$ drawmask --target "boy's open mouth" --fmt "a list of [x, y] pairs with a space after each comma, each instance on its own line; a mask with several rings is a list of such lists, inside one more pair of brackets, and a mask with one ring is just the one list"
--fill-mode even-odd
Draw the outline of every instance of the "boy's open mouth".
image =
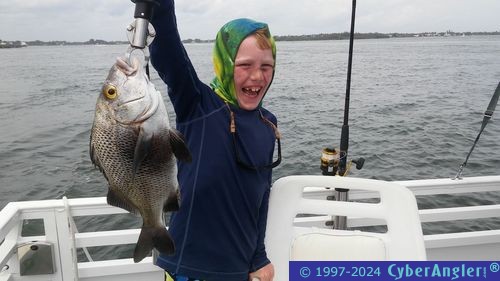
[[242, 88], [243, 93], [246, 95], [254, 97], [258, 95], [259, 95], [260, 92], [262, 88], [260, 87], [244, 87], [246, 88]]

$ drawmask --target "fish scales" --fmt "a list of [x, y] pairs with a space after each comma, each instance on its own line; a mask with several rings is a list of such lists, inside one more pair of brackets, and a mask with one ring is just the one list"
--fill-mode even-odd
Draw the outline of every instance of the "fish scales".
[[91, 132], [90, 147], [90, 155], [93, 162], [103, 173], [109, 184], [107, 200], [109, 204], [123, 208], [142, 217], [143, 225], [134, 253], [134, 261], [138, 262], [150, 253], [153, 247], [167, 254], [172, 254], [175, 250], [173, 242], [166, 229], [163, 219], [163, 211], [176, 211], [179, 206], [176, 158], [185, 161], [191, 161], [191, 155], [179, 132], [170, 127], [167, 112], [161, 96], [149, 79], [139, 61], [135, 60], [131, 64], [119, 58], [110, 71], [97, 101], [94, 121]]

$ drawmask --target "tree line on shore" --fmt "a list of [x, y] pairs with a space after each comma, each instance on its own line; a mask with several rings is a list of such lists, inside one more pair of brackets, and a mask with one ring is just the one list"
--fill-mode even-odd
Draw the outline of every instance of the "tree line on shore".
[[[500, 31], [490, 32], [454, 32], [449, 30], [445, 32], [433, 32], [411, 33], [380, 33], [376, 32], [372, 33], [355, 33], [354, 39], [369, 39], [392, 38], [417, 37], [437, 37], [483, 35], [500, 35]], [[109, 41], [98, 39], [91, 39], [84, 42], [54, 41], [43, 41], [39, 40], [31, 41], [4, 41], [0, 40], [0, 48], [24, 47], [29, 46], [48, 46], [71, 45], [115, 45], [128, 44], [128, 41]], [[303, 41], [326, 40], [349, 40], [350, 32], [343, 32], [341, 33], [328, 33], [305, 35], [294, 35], [274, 36], [276, 41]], [[183, 43], [209, 43], [215, 40], [187, 39]]]
[[[380, 33], [376, 32], [372, 33], [354, 33], [354, 39], [368, 39], [391, 38], [420, 37], [437, 37], [460, 36], [483, 35], [500, 35], [500, 31], [492, 32], [454, 32], [449, 30], [445, 32], [432, 32], [410, 33]], [[348, 40], [350, 36], [350, 32], [343, 32], [341, 33], [330, 33], [307, 35], [297, 35], [275, 36], [275, 41], [300, 41], [323, 40]]]

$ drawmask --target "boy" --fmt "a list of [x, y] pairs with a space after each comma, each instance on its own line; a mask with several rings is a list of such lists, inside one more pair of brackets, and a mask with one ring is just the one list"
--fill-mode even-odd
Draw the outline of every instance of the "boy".
[[173, 0], [164, 0], [155, 12], [152, 22], [157, 35], [150, 48], [152, 64], [168, 87], [168, 93], [176, 113], [177, 129], [182, 132], [193, 157], [193, 163], [179, 163], [180, 209], [172, 214], [168, 229], [177, 247], [173, 256], [161, 255], [156, 264], [166, 270], [168, 280], [240, 281], [258, 278], [262, 281], [272, 281], [274, 269], [266, 254], [264, 242], [272, 169], [280, 163], [280, 157], [273, 163], [273, 154], [276, 140], [280, 149], [279, 134], [276, 127], [277, 121], [273, 114], [262, 107], [261, 102], [274, 78], [275, 54], [275, 45], [266, 24], [247, 19], [234, 20], [223, 26], [217, 35], [214, 51], [214, 65], [216, 77], [209, 86], [199, 80], [182, 44], [177, 30]]

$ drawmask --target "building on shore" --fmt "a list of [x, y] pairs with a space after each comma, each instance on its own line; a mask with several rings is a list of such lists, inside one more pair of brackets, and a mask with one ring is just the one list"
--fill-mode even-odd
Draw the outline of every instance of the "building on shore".
[[29, 45], [25, 42], [21, 41], [4, 41], [0, 40], [0, 48], [17, 48], [26, 47]]

